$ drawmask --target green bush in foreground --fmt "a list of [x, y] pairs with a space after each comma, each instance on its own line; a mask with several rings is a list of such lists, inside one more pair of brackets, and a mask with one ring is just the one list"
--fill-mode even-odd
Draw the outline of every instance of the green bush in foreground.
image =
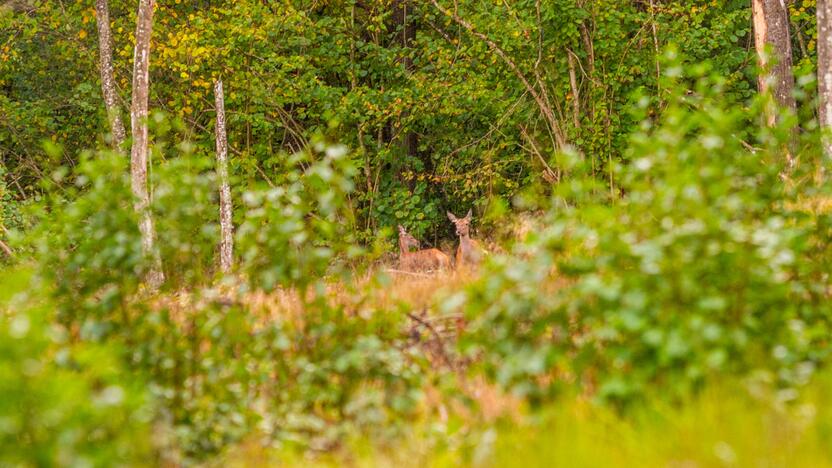
[[[689, 91], [680, 83], [672, 81], [666, 109], [656, 123], [645, 119], [641, 130], [632, 136], [628, 165], [619, 170], [622, 195], [618, 200], [572, 207], [556, 202], [543, 231], [535, 234], [517, 257], [499, 259], [469, 291], [464, 310], [472, 322], [472, 333], [463, 344], [465, 352], [482, 359], [477, 366], [497, 382], [518, 393], [539, 399], [571, 384], [604, 400], [628, 401], [648, 395], [675, 398], [697, 388], [712, 375], [731, 374], [756, 377], [794, 389], [806, 383], [818, 366], [827, 362], [831, 312], [826, 285], [832, 261], [827, 248], [832, 237], [829, 215], [810, 216], [797, 208], [798, 196], [810, 193], [810, 181], [798, 169], [790, 175], [800, 181], [799, 192], [780, 180], [791, 117], [784, 118], [783, 127], [750, 135], [745, 134], [747, 114], [758, 115], [762, 100], [753, 102], [750, 108], [725, 108], [721, 104], [722, 81], [694, 76], [695, 88]], [[557, 280], [562, 288], [541, 293], [540, 285]], [[802, 154], [806, 167], [813, 164], [811, 148]], [[748, 138], [761, 148], [751, 149], [740, 138]]]
[[149, 419], [152, 414], [146, 406], [145, 393], [124, 369], [115, 346], [86, 343], [70, 343], [65, 329], [52, 323], [53, 318], [46, 304], [34, 306], [24, 304], [36, 300], [31, 296], [18, 298], [13, 301], [4, 295], [20, 290], [27, 285], [30, 274], [13, 271], [0, 273], [0, 466], [90, 466], [137, 465], [148, 462], [151, 456]]

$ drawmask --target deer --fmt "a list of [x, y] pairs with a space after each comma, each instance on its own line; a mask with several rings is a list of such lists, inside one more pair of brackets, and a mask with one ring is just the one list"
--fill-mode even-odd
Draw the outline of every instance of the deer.
[[472, 211], [469, 209], [465, 217], [460, 219], [448, 210], [447, 215], [450, 221], [455, 225], [456, 233], [459, 237], [459, 245], [456, 252], [456, 267], [459, 268], [466, 265], [475, 266], [479, 264], [482, 260], [484, 255], [484, 251], [476, 240], [471, 239], [470, 234], [470, 225], [472, 217]]
[[[436, 248], [422, 249], [420, 243], [417, 239], [407, 232], [403, 226], [398, 225], [400, 254], [399, 255], [399, 266], [402, 270], [411, 271], [420, 271], [444, 269], [450, 269], [451, 264], [450, 257]], [[416, 248], [416, 251], [411, 251], [410, 248]]]

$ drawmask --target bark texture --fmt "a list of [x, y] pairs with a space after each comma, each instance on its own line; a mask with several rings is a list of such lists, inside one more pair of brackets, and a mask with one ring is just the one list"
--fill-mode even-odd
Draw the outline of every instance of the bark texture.
[[113, 146], [118, 150], [123, 149], [123, 145], [126, 138], [126, 131], [121, 116], [115, 84], [112, 53], [112, 39], [110, 27], [109, 10], [107, 0], [96, 0], [96, 16], [99, 44], [99, 58], [100, 76], [103, 96], [113, 139]]
[[145, 279], [151, 289], [157, 289], [164, 281], [164, 275], [161, 268], [161, 259], [155, 247], [155, 232], [149, 209], [150, 199], [147, 182], [148, 164], [148, 128], [147, 124], [149, 89], [150, 43], [152, 28], [154, 0], [139, 0], [135, 39], [134, 64], [132, 90], [131, 117], [132, 144], [131, 153], [131, 186], [135, 201], [134, 206], [140, 218], [139, 227], [142, 238], [142, 248], [145, 256], [151, 260], [151, 267]]
[[[763, 71], [758, 78], [758, 86], [761, 93], [770, 91], [780, 107], [794, 111], [796, 107], [793, 95], [794, 81], [792, 70], [792, 55], [789, 28], [788, 10], [785, 0], [752, 0], [752, 7], [755, 44], [761, 67]], [[768, 125], [774, 125], [778, 119], [778, 112], [774, 109], [769, 109], [766, 118]], [[767, 46], [771, 48], [767, 54]]]
[[219, 79], [214, 86], [216, 113], [216, 135], [217, 169], [220, 182], [220, 226], [221, 230], [220, 251], [220, 267], [223, 272], [230, 272], [233, 262], [233, 240], [232, 211], [231, 198], [227, 167], [227, 142], [225, 118], [223, 84]]
[[[832, 131], [832, 0], [817, 0], [817, 18], [818, 40], [817, 46], [818, 56], [818, 81], [820, 125], [824, 131], [828, 132]], [[827, 158], [832, 158], [832, 136], [826, 134], [823, 138], [824, 152]]]

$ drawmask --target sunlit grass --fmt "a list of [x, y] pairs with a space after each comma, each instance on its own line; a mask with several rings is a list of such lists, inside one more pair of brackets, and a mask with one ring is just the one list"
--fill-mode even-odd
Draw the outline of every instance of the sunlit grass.
[[439, 467], [474, 466], [515, 467], [816, 467], [832, 466], [832, 410], [829, 393], [832, 388], [832, 377], [825, 375], [803, 393], [797, 402], [779, 404], [775, 393], [754, 391], [754, 387], [733, 382], [709, 387], [699, 396], [679, 406], [670, 406], [654, 401], [623, 415], [580, 398], [564, 397], [550, 406], [516, 421], [505, 419], [493, 423], [466, 427], [453, 420], [445, 424], [423, 422], [411, 435], [389, 446], [375, 447], [365, 441], [354, 441], [337, 452], [318, 456], [264, 448], [252, 442], [235, 447], [225, 455], [226, 466], [280, 466]]

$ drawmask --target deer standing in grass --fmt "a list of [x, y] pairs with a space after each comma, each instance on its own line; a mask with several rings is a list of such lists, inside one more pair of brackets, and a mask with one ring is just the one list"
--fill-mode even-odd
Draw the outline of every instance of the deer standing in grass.
[[478, 265], [483, 260], [484, 252], [478, 242], [470, 238], [470, 224], [472, 217], [472, 213], [470, 209], [464, 218], [458, 218], [450, 212], [447, 212], [448, 219], [455, 225], [457, 235], [459, 236], [459, 245], [456, 254], [456, 264], [457, 268], [467, 265], [474, 266]]
[[[399, 245], [400, 249], [399, 266], [402, 270], [411, 271], [418, 271], [444, 269], [449, 269], [451, 264], [450, 259], [447, 255], [435, 248], [425, 249], [420, 249], [420, 243], [417, 239], [407, 232], [403, 226], [399, 225]], [[416, 251], [410, 251], [411, 248], [416, 248]]]

